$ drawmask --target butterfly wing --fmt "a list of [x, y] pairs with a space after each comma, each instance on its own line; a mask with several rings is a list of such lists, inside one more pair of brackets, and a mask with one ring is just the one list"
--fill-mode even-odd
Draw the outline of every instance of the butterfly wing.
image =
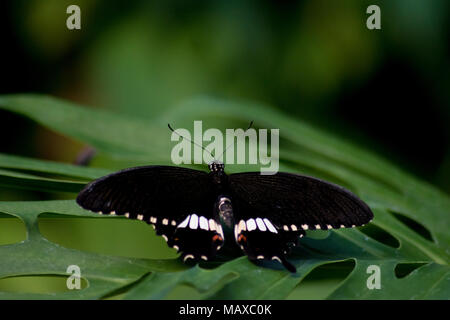
[[81, 207], [101, 214], [122, 215], [128, 218], [142, 220], [154, 226], [157, 234], [163, 236], [169, 246], [181, 251], [184, 259], [207, 259], [215, 255], [217, 250], [223, 244], [223, 232], [213, 216], [215, 200], [214, 186], [206, 172], [184, 168], [167, 166], [145, 166], [127, 169], [105, 176], [88, 184], [79, 194], [76, 200]]
[[307, 229], [326, 229], [352, 227], [364, 225], [372, 219], [373, 215], [369, 207], [356, 196], [349, 191], [336, 185], [315, 178], [294, 174], [280, 172], [274, 175], [262, 175], [258, 173], [242, 173], [229, 175], [229, 180], [232, 197], [235, 221], [235, 236], [238, 243], [250, 259], [268, 259], [277, 260], [284, 264], [291, 272], [296, 269], [286, 261], [285, 256], [291, 246], [296, 244], [298, 237], [302, 237]]

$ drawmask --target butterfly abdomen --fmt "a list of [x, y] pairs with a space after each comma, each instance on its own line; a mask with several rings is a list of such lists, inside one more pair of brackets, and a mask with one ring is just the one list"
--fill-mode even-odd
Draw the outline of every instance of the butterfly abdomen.
[[219, 215], [220, 221], [222, 221], [228, 228], [232, 228], [234, 223], [233, 210], [232, 204], [230, 199], [229, 198], [224, 196], [220, 196], [216, 204], [217, 206], [217, 211]]

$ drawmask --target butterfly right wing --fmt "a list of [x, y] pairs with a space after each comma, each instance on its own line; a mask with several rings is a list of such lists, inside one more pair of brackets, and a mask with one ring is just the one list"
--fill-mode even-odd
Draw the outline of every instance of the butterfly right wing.
[[373, 214], [368, 206], [348, 190], [333, 184], [315, 178], [294, 174], [280, 172], [274, 175], [262, 175], [257, 172], [252, 173], [248, 172], [229, 175], [231, 192], [235, 221], [235, 233], [236, 241], [251, 260], [261, 259], [278, 260], [290, 271], [295, 272], [295, 268], [286, 260], [285, 256], [288, 252], [291, 245], [295, 245], [299, 237], [305, 236], [305, 230], [312, 229], [319, 229], [346, 228], [364, 225], [373, 218]]
[[144, 221], [154, 226], [156, 233], [164, 238], [169, 246], [181, 252], [184, 259], [208, 259], [214, 256], [223, 243], [223, 233], [219, 223], [213, 217], [215, 199], [214, 188], [210, 178], [206, 172], [179, 167], [163, 166], [144, 166], [122, 170], [98, 179], [88, 184], [79, 194], [76, 200], [79, 205], [84, 208], [100, 214], [117, 215]]

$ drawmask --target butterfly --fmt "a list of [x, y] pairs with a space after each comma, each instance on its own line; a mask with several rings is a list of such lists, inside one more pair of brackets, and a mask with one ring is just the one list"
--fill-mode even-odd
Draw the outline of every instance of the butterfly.
[[116, 215], [144, 221], [154, 227], [157, 235], [162, 236], [170, 247], [180, 252], [183, 260], [206, 261], [214, 259], [225, 243], [224, 228], [231, 228], [233, 239], [251, 261], [264, 260], [274, 260], [279, 262], [289, 271], [296, 272], [296, 268], [288, 261], [286, 257], [291, 248], [297, 244], [299, 238], [305, 236], [305, 230], [323, 230], [356, 227], [364, 225], [373, 219], [373, 214], [368, 206], [355, 195], [340, 186], [315, 178], [297, 174], [280, 172], [273, 175], [262, 175], [258, 172], [246, 172], [227, 175], [222, 162], [214, 161], [208, 165], [209, 172], [173, 166], [145, 166], [126, 169], [103, 177], [88, 184], [78, 195], [76, 201], [81, 207], [101, 214]]

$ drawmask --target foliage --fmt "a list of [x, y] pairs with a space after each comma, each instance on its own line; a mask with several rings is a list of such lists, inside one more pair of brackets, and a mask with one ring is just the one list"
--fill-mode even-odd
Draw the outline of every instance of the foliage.
[[[322, 237], [316, 236], [319, 231], [307, 233], [310, 237], [302, 239], [290, 259], [299, 270], [293, 275], [273, 264], [255, 266], [242, 256], [222, 263], [207, 263], [192, 267], [186, 266], [177, 259], [140, 259], [102, 255], [63, 247], [44, 238], [38, 228], [37, 220], [40, 215], [86, 217], [102, 219], [123, 219], [119, 217], [99, 217], [81, 209], [71, 200], [0, 202], [0, 216], [16, 216], [26, 224], [28, 238], [22, 242], [0, 246], [0, 278], [28, 275], [64, 275], [69, 264], [78, 264], [88, 285], [84, 290], [50, 294], [0, 293], [0, 298], [105, 298], [121, 292], [123, 298], [141, 299], [166, 297], [181, 284], [194, 288], [202, 298], [245, 299], [283, 299], [302, 286], [301, 281], [316, 267], [341, 261], [354, 261], [354, 268], [328, 297], [333, 299], [447, 299], [450, 295], [450, 253], [449, 216], [450, 200], [446, 194], [392, 166], [389, 162], [367, 151], [318, 130], [269, 107], [246, 102], [229, 102], [203, 97], [186, 102], [149, 121], [87, 108], [46, 96], [32, 95], [9, 95], [0, 97], [0, 107], [29, 118], [59, 133], [92, 146], [99, 152], [94, 164], [101, 165], [107, 169], [78, 167], [71, 165], [7, 155], [0, 155], [0, 185], [10, 188], [70, 192], [73, 196], [88, 181], [124, 166], [154, 163], [169, 163], [170, 149], [170, 133], [165, 126], [169, 121], [179, 127], [189, 127], [193, 120], [202, 119], [208, 126], [221, 128], [240, 125], [252, 120], [260, 128], [280, 128], [281, 170], [313, 175], [343, 185], [359, 195], [374, 210], [375, 218], [367, 228], [329, 231]], [[368, 275], [366, 271], [369, 265], [377, 265], [381, 268], [382, 290], [369, 290], [366, 285]], [[403, 277], [397, 276], [396, 269], [404, 264], [416, 266], [415, 270]], [[380, 235], [387, 234], [397, 240], [398, 246], [388, 244]], [[429, 236], [414, 225], [411, 221], [429, 231]], [[240, 166], [233, 166], [232, 171], [248, 169]]]

